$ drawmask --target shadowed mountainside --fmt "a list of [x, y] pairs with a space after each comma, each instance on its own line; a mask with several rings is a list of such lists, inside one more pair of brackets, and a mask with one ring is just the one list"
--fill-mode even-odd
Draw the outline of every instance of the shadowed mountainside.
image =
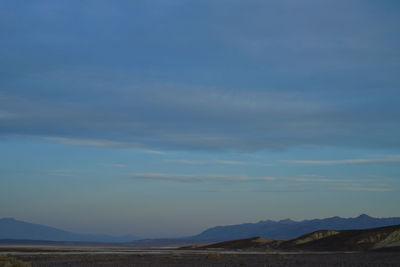
[[251, 238], [243, 239], [227, 241], [211, 244], [203, 246], [200, 246], [200, 248], [205, 249], [244, 249], [249, 248], [256, 249], [260, 248], [265, 249], [275, 249], [279, 247], [284, 241], [285, 240], [273, 239], [266, 239], [259, 237], [255, 237]]

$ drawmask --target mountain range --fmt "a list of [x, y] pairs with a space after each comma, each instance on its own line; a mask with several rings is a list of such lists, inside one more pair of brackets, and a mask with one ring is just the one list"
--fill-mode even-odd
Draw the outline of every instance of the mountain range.
[[130, 242], [137, 239], [139, 238], [134, 236], [129, 235], [125, 236], [98, 235], [90, 234], [81, 234], [70, 232], [47, 226], [20, 221], [13, 218], [2, 218], [0, 221], [0, 239], [27, 240], [35, 240], [58, 241], [83, 242], [117, 243], [124, 242]]
[[259, 250], [296, 251], [400, 251], [400, 225], [390, 226], [358, 230], [320, 230], [303, 235], [289, 240], [275, 239], [268, 239], [257, 237], [228, 241], [200, 246], [185, 247], [182, 249], [226, 249], [230, 250], [234, 249], [247, 250]]
[[255, 223], [249, 223], [234, 225], [213, 227], [206, 230], [198, 235], [192, 237], [193, 239], [202, 240], [228, 240], [246, 238], [257, 236], [267, 238], [289, 239], [322, 229], [340, 230], [361, 229], [373, 228], [400, 224], [400, 217], [386, 218], [377, 218], [371, 217], [365, 214], [360, 215], [360, 216], [353, 218], [332, 217], [323, 219], [317, 219], [298, 221], [294, 221], [289, 219], [277, 221], [266, 220]]
[[225, 241], [237, 239], [251, 238], [257, 236], [262, 238], [283, 239], [287, 240], [316, 231], [326, 229], [335, 230], [366, 229], [400, 224], [400, 217], [386, 218], [376, 218], [363, 214], [357, 217], [353, 218], [329, 217], [331, 218], [294, 221], [289, 219], [277, 221], [268, 220], [255, 223], [247, 223], [235, 225], [221, 226], [210, 228], [197, 235], [181, 238], [157, 239], [141, 239], [132, 235], [122, 236], [99, 235], [87, 234], [81, 234], [70, 232], [47, 226], [20, 221], [12, 218], [6, 218], [0, 219], [0, 239], [15, 240], [35, 240], [58, 241], [81, 242], [118, 243], [129, 243], [133, 245], [146, 246], [150, 246], [169, 245]]

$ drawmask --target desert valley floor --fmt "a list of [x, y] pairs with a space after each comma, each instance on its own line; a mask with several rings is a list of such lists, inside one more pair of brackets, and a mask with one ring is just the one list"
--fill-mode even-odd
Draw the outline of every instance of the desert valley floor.
[[[51, 250], [32, 248], [15, 249], [3, 247], [0, 257], [0, 266], [11, 266], [54, 267], [75, 266], [97, 266], [112, 267], [116, 266], [149, 267], [158, 266], [175, 267], [192, 266], [197, 267], [238, 266], [259, 267], [274, 266], [278, 267], [291, 266], [339, 266], [343, 267], [352, 266], [356, 267], [387, 266], [400, 266], [400, 252], [309, 252], [274, 252], [224, 251], [207, 250], [195, 251], [165, 250], [144, 249], [146, 250], [134, 250], [118, 249], [114, 248], [109, 250], [105, 249], [88, 250], [70, 249], [66, 250], [58, 249]], [[5, 265], [6, 262], [13, 263], [17, 265]]]

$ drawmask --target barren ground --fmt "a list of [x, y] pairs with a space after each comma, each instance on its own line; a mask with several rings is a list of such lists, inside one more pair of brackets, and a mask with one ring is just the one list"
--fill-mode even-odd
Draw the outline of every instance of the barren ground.
[[356, 267], [387, 266], [400, 266], [400, 253], [396, 252], [346, 253], [320, 254], [222, 254], [209, 252], [204, 254], [179, 253], [163, 254], [102, 254], [47, 254], [25, 255], [16, 255], [12, 256], [33, 266], [43, 267], [72, 266], [114, 266], [141, 266], [145, 267], [156, 266], [176, 267], [189, 266], [197, 267], [236, 266], [266, 266], [305, 266], [309, 267], [314, 266], [338, 266], [343, 267], [352, 266]]

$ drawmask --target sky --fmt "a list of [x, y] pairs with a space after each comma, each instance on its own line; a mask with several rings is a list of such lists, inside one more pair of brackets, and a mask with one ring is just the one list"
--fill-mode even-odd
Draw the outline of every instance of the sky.
[[145, 237], [170, 237], [196, 234], [212, 226], [290, 218], [297, 220], [335, 216], [354, 217], [362, 213], [380, 217], [400, 216], [400, 50], [400, 3], [396, 0], [273, 0], [269, 1], [209, 0], [192, 1], [178, 0], [110, 0], [30, 1], [0, 1], [0, 217], [10, 217], [82, 233], [133, 234]]

